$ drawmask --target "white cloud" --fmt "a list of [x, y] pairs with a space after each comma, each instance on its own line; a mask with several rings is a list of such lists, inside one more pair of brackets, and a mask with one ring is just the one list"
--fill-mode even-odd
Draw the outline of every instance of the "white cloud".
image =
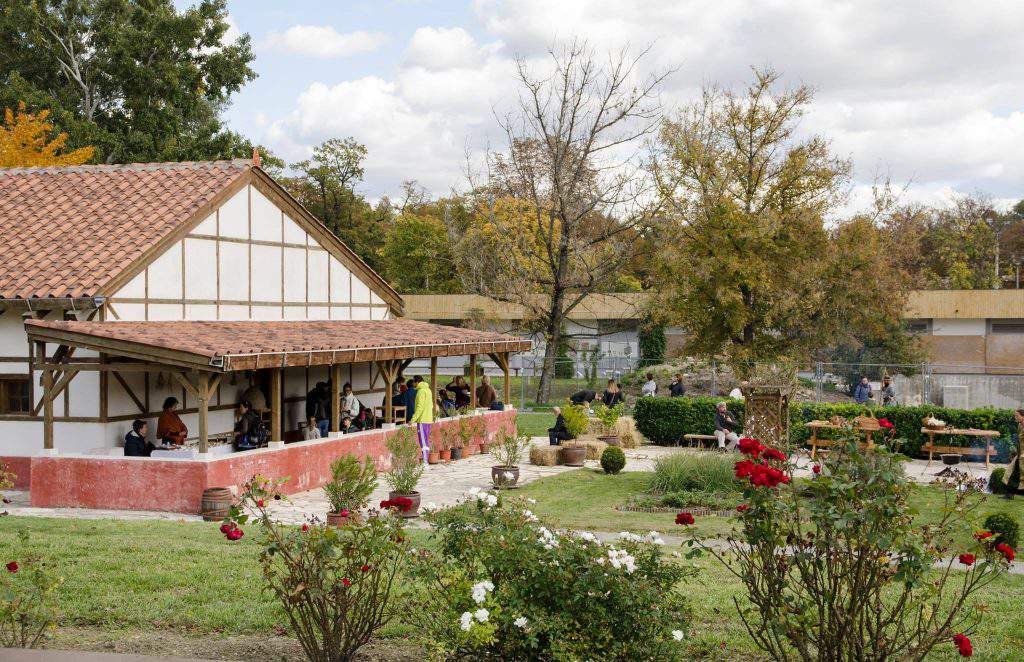
[[403, 62], [405, 66], [422, 68], [435, 71], [440, 70], [478, 67], [481, 61], [500, 48], [500, 42], [482, 48], [477, 46], [475, 39], [463, 28], [445, 28], [421, 27], [415, 31], [405, 52]]
[[380, 32], [357, 31], [339, 34], [332, 26], [295, 25], [282, 32], [270, 32], [261, 46], [267, 49], [272, 49], [310, 57], [325, 58], [341, 58], [375, 51], [387, 42], [387, 36]]

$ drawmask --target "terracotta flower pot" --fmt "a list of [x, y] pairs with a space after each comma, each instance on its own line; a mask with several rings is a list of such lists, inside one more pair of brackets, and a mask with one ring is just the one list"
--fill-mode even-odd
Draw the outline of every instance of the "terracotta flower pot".
[[479, 447], [480, 449], [481, 454], [485, 454], [489, 453], [490, 445], [491, 444], [487, 443], [482, 442]]
[[440, 451], [432, 451], [428, 453], [428, 463], [432, 465], [434, 464], [438, 464], [440, 460]]
[[587, 449], [582, 447], [574, 447], [564, 446], [562, 451], [565, 465], [575, 467], [583, 467], [586, 459]]
[[519, 466], [507, 466], [497, 465], [492, 467], [491, 472], [493, 485], [497, 488], [506, 488], [515, 486], [519, 480], [520, 474], [520, 470]]
[[606, 435], [596, 437], [601, 441], [611, 446], [621, 446], [620, 438], [616, 435]]
[[404, 512], [400, 511], [397, 511], [398, 516], [402, 518], [413, 518], [418, 517], [418, 512], [420, 505], [421, 496], [418, 491], [406, 494], [396, 492], [389, 492], [389, 499], [393, 500], [399, 497], [403, 497], [412, 500], [412, 506]]
[[440, 461], [446, 463], [451, 461], [451, 449], [447, 449], [439, 451], [439, 457]]

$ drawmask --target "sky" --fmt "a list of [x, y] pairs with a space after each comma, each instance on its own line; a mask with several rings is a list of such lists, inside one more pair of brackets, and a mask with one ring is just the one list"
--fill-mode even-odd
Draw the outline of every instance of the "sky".
[[1001, 204], [1024, 197], [1024, 77], [1020, 65], [1021, 36], [1024, 32], [1024, 2], [992, 0], [980, 4], [954, 0], [907, 1], [751, 0], [338, 0], [228, 0], [232, 29], [251, 34], [259, 77], [237, 94], [225, 116], [229, 125], [291, 162], [308, 156], [312, 147], [327, 138], [351, 136], [367, 146], [366, 174], [359, 190], [371, 198], [396, 194], [403, 180], [414, 180], [436, 195], [465, 186], [465, 159], [502, 141], [494, 114], [512, 109], [517, 93], [512, 77], [515, 57], [540, 64], [550, 46], [583, 37], [597, 52], [653, 46], [644, 66], [650, 72], [675, 70], [661, 89], [661, 102], [669, 112], [691, 101], [705, 82], [739, 88], [751, 81], [751, 66], [770, 66], [783, 73], [785, 83], [813, 85], [816, 96], [801, 126], [801, 133], [825, 135], [837, 154], [854, 160], [854, 177], [848, 204], [851, 210], [868, 205], [872, 181], [880, 174], [908, 187], [904, 199], [940, 205], [956, 195], [983, 192]]

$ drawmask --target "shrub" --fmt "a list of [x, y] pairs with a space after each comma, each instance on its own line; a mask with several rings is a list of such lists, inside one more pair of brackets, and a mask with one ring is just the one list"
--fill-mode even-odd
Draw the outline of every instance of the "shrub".
[[507, 467], [519, 466], [523, 454], [531, 445], [529, 436], [525, 435], [510, 434], [503, 430], [496, 437], [490, 452], [500, 466]]
[[593, 409], [595, 417], [597, 418], [604, 434], [615, 434], [616, 424], [619, 419], [622, 415], [625, 409], [624, 403], [620, 403], [612, 407], [608, 407], [602, 402], [598, 402]]
[[[46, 633], [56, 623], [58, 611], [55, 601], [55, 592], [62, 580], [52, 575], [39, 556], [1, 559], [3, 564], [0, 568], [0, 648], [35, 648], [40, 644]], [[28, 534], [23, 531], [18, 533], [22, 548], [27, 547]], [[0, 466], [0, 482], [5, 479]]]
[[[894, 437], [905, 439], [905, 444], [900, 450], [909, 455], [919, 455], [921, 446], [928, 438], [921, 433], [921, 419], [934, 415], [958, 428], [973, 428], [997, 430], [1003, 437], [992, 442], [1001, 458], [1008, 457], [1010, 433], [1016, 431], [1012, 409], [980, 409], [970, 410], [946, 409], [928, 405], [917, 407], [899, 406], [877, 407], [874, 413], [891, 421], [895, 427]], [[633, 413], [638, 430], [652, 442], [664, 445], [678, 443], [686, 433], [711, 434], [714, 429], [714, 406], [719, 400], [707, 397], [687, 398], [668, 398], [657, 397], [637, 399]], [[836, 415], [851, 419], [867, 412], [864, 407], [853, 404], [819, 403], [798, 402], [790, 405], [790, 433], [793, 444], [804, 444], [811, 434], [804, 424], [812, 420], [827, 420]], [[729, 402], [729, 408], [742, 421], [744, 417], [744, 402], [735, 400]], [[955, 445], [972, 443], [954, 437], [941, 443]]]
[[368, 457], [362, 462], [354, 456], [346, 455], [338, 458], [331, 463], [331, 480], [323, 486], [323, 490], [329, 504], [330, 512], [339, 513], [345, 510], [355, 511], [365, 505], [377, 484], [377, 474], [376, 467], [372, 459]]
[[925, 659], [933, 648], [954, 641], [964, 655], [972, 651], [967, 634], [981, 615], [968, 606], [979, 590], [1006, 571], [1012, 552], [976, 535], [966, 547], [962, 542], [979, 502], [970, 476], [959, 472], [946, 485], [946, 503], [940, 521], [923, 526], [914, 522], [909, 500], [913, 487], [904, 474], [900, 460], [884, 448], [864, 452], [854, 440], [860, 436], [847, 432], [824, 461], [822, 471], [810, 480], [792, 482], [793, 464], [781, 453], [748, 443], [742, 450], [749, 456], [736, 464], [736, 475], [744, 481], [744, 504], [738, 514], [738, 526], [725, 546], [701, 545], [742, 582], [752, 608], [739, 608], [739, 615], [756, 645], [773, 660], [854, 660]]
[[424, 471], [421, 461], [421, 450], [411, 427], [404, 427], [387, 439], [387, 447], [391, 454], [392, 469], [385, 476], [385, 481], [393, 492], [401, 494], [410, 494], [415, 493], [417, 485]]
[[601, 466], [605, 473], [612, 474], [618, 474], [624, 467], [626, 463], [626, 458], [622, 449], [615, 446], [609, 446], [603, 452], [600, 459]]
[[545, 526], [520, 501], [480, 491], [456, 507], [427, 514], [435, 543], [412, 559], [412, 570], [424, 585], [407, 612], [417, 623], [420, 638], [441, 659], [494, 660], [648, 660], [682, 659], [683, 646], [672, 634], [685, 632], [690, 614], [678, 584], [694, 572], [680, 563], [666, 561], [656, 538], [642, 539], [631, 534], [613, 544], [603, 544], [590, 533], [557, 533]]
[[721, 492], [734, 492], [739, 490], [734, 477], [735, 456], [719, 454], [697, 454], [681, 453], [657, 459], [648, 490], [655, 494], [665, 494], [686, 491]]
[[1019, 523], [1013, 516], [1007, 513], [995, 513], [987, 516], [983, 525], [984, 529], [991, 532], [998, 538], [998, 542], [1004, 543], [1012, 547], [1016, 547], [1019, 541]]
[[[355, 653], [400, 611], [395, 605], [397, 581], [408, 554], [402, 533], [402, 518], [372, 516], [361, 522], [336, 527], [313, 521], [299, 527], [282, 525], [271, 518], [267, 508], [271, 500], [281, 499], [278, 489], [282, 481], [272, 482], [257, 476], [246, 485], [239, 503], [222, 525], [221, 530], [230, 541], [241, 537], [241, 526], [253, 520], [260, 525], [262, 549], [259, 558], [268, 590], [278, 599], [307, 658], [314, 662], [337, 662], [354, 659]], [[245, 512], [254, 512], [252, 520]]]
[[572, 439], [576, 439], [586, 431], [589, 424], [589, 420], [586, 407], [582, 405], [574, 405], [569, 403], [561, 408], [561, 411], [566, 428]]
[[1006, 471], [1004, 467], [999, 467], [992, 470], [988, 484], [989, 490], [994, 494], [1004, 494], [1007, 490], [1007, 486], [1005, 482], [1005, 475]]

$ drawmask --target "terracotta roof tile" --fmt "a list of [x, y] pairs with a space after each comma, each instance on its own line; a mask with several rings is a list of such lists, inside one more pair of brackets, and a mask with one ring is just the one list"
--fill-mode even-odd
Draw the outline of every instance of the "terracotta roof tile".
[[29, 334], [36, 329], [50, 329], [93, 337], [127, 342], [151, 348], [177, 350], [212, 360], [256, 354], [275, 355], [354, 350], [440, 346], [447, 347], [471, 344], [505, 343], [510, 345], [496, 351], [525, 351], [531, 347], [530, 340], [498, 333], [440, 325], [403, 318], [389, 320], [359, 321], [334, 320], [258, 321], [106, 321], [102, 322], [26, 320], [25, 324]]
[[0, 169], [0, 237], [4, 238], [0, 258], [0, 298], [81, 297], [97, 295], [105, 283], [123, 271], [137, 255], [170, 234], [252, 165], [247, 159], [235, 161]]

